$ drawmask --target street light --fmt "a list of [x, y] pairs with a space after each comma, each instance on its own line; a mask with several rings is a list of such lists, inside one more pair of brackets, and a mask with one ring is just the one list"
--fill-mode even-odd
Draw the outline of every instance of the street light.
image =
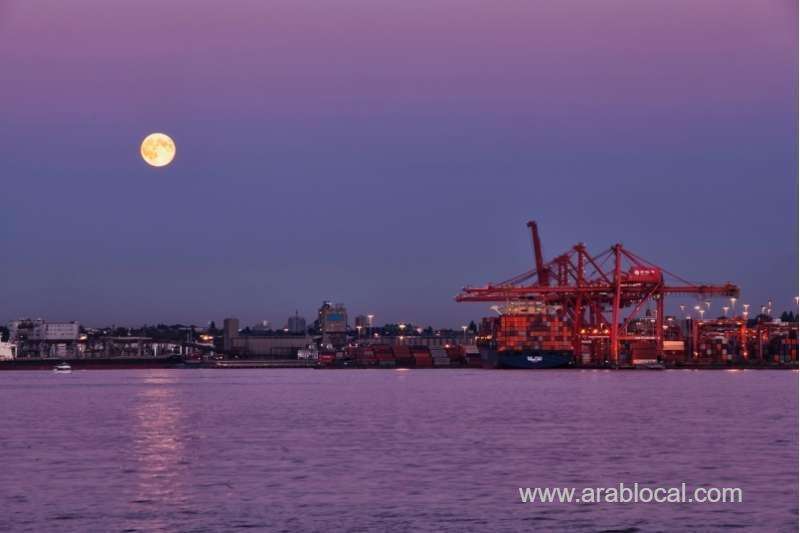
[[701, 309], [699, 310], [701, 322], [703, 320], [703, 316], [705, 312], [705, 310]]
[[727, 306], [723, 306], [722, 308], [724, 317], [727, 318], [727, 314], [729, 307]]
[[730, 299], [731, 305], [731, 309], [733, 314], [735, 315], [735, 307], [737, 299], [738, 298], [732, 297]]
[[468, 328], [468, 326], [464, 325], [462, 325], [463, 334], [463, 338], [465, 345], [466, 343], [466, 332]]

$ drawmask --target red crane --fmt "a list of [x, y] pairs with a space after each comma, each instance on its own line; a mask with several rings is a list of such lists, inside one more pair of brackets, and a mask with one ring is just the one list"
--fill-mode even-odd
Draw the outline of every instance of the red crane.
[[664, 303], [666, 295], [695, 295], [699, 297], [725, 296], [738, 298], [739, 288], [731, 282], [719, 285], [707, 284], [694, 284], [642, 258], [618, 243], [592, 257], [581, 242], [569, 250], [547, 262], [543, 261], [537, 225], [532, 221], [527, 224], [531, 231], [535, 258], [535, 268], [507, 280], [481, 287], [465, 287], [455, 300], [459, 302], [521, 302], [535, 300], [551, 306], [557, 306], [573, 328], [573, 350], [576, 358], [580, 358], [582, 338], [588, 331], [594, 334], [607, 335], [610, 343], [610, 360], [613, 365], [619, 362], [620, 341], [632, 339], [626, 335], [628, 324], [646, 304], [654, 301], [657, 309], [654, 339], [659, 353], [663, 350]]
[[540, 239], [537, 225], [535, 221], [529, 221], [527, 224], [531, 232], [537, 276], [539, 285], [549, 285], [549, 278], [548, 271], [544, 266], [544, 262]]

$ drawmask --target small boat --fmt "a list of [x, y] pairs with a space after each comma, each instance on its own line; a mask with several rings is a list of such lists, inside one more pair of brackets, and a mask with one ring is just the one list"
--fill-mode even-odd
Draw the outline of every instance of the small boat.
[[57, 373], [71, 373], [72, 369], [71, 365], [65, 362], [62, 362], [53, 368], [53, 371]]

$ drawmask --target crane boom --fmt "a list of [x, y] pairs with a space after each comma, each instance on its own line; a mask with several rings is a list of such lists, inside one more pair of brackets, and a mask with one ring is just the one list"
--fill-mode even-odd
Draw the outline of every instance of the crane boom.
[[531, 220], [526, 224], [530, 229], [534, 253], [535, 263], [538, 281], [538, 285], [543, 286], [549, 285], [549, 272], [545, 266], [542, 250], [540, 236], [539, 238], [537, 223]]

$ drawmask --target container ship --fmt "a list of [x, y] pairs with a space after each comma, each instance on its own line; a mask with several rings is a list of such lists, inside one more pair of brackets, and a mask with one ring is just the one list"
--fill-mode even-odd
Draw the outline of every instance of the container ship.
[[484, 320], [485, 335], [479, 347], [483, 366], [487, 368], [516, 369], [544, 369], [569, 367], [573, 364], [572, 332], [570, 326], [562, 320], [560, 310], [557, 306], [546, 306], [540, 303], [509, 304], [504, 307], [494, 307], [499, 316]]

